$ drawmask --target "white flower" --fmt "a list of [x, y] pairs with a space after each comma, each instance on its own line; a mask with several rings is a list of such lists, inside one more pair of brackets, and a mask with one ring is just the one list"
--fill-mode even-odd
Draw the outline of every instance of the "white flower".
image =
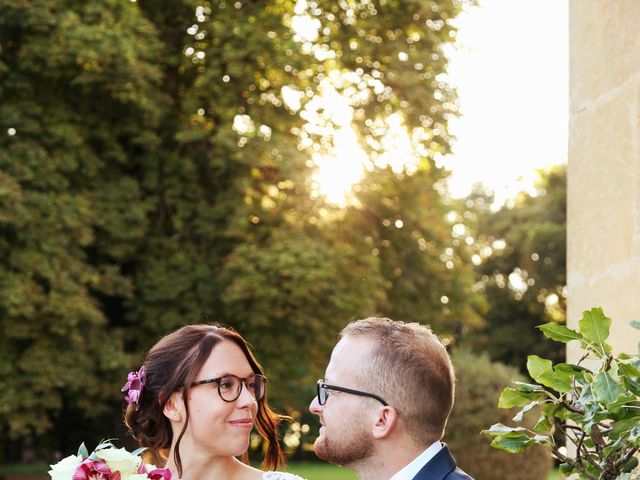
[[95, 453], [99, 458], [104, 459], [107, 465], [111, 470], [112, 472], [116, 471], [120, 472], [123, 478], [129, 475], [136, 474], [139, 465], [141, 461], [140, 457], [134, 455], [123, 448], [106, 448], [95, 451]]
[[83, 460], [81, 456], [74, 455], [70, 455], [54, 465], [51, 465], [51, 470], [48, 472], [52, 480], [72, 480], [74, 474], [77, 467], [81, 464]]
[[123, 475], [120, 480], [148, 480], [148, 477], [146, 473], [141, 474], [135, 473], [136, 474]]

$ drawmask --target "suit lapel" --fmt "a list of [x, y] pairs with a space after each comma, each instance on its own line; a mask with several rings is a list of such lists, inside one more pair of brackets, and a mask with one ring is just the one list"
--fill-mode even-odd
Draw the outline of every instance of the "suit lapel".
[[447, 446], [445, 445], [418, 473], [413, 480], [442, 480], [456, 468], [456, 463]]

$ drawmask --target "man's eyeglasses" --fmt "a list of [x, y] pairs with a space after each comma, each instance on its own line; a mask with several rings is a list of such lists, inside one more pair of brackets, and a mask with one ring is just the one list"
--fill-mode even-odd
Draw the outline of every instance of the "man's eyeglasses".
[[193, 382], [192, 386], [212, 383], [216, 384], [219, 395], [222, 400], [226, 402], [233, 402], [238, 399], [241, 393], [243, 385], [256, 400], [260, 400], [264, 395], [266, 388], [266, 377], [260, 374], [256, 374], [246, 378], [240, 378], [234, 375], [226, 375], [218, 378], [201, 380]]
[[328, 384], [322, 380], [317, 380], [317, 396], [319, 405], [324, 406], [329, 396], [329, 390], [333, 390], [351, 394], [356, 395], [368, 397], [372, 398], [380, 402], [385, 406], [389, 405], [386, 401], [379, 396], [374, 394], [344, 387], [333, 385]]

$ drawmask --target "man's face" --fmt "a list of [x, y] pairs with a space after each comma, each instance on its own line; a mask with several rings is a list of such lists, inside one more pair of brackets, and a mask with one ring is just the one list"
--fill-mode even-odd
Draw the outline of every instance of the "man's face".
[[[369, 400], [363, 397], [329, 389], [329, 395], [324, 405], [319, 405], [317, 396], [310, 404], [309, 410], [320, 417], [321, 426], [319, 435], [314, 444], [315, 453], [319, 458], [336, 464], [349, 466], [372, 455], [374, 445], [368, 422], [370, 415], [368, 405]], [[326, 369], [325, 380], [328, 384], [362, 390], [364, 385], [358, 384], [355, 372], [369, 361], [369, 353], [374, 345], [373, 341], [367, 338], [347, 336], [341, 339], [333, 350], [329, 364]]]

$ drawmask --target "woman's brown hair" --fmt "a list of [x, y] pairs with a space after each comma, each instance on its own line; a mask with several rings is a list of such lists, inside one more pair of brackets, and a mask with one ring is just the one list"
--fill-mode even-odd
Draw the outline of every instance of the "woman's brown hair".
[[[171, 424], [162, 411], [172, 392], [181, 391], [186, 410], [186, 421], [176, 441], [174, 459], [178, 469], [178, 474], [182, 477], [182, 467], [179, 446], [190, 419], [188, 404], [189, 391], [198, 373], [217, 344], [225, 340], [230, 341], [238, 345], [245, 355], [254, 373], [264, 375], [264, 371], [254, 356], [244, 339], [234, 330], [216, 325], [187, 325], [164, 337], [151, 348], [144, 362], [146, 380], [138, 402], [128, 405], [124, 415], [125, 423], [130, 433], [141, 446], [147, 447], [155, 464], [162, 464], [166, 462], [173, 435]], [[278, 439], [278, 426], [285, 417], [269, 409], [266, 392], [258, 402], [256, 425], [257, 431], [267, 445], [265, 456], [262, 463], [262, 468], [274, 470], [285, 461]], [[248, 453], [244, 452], [243, 461], [248, 462]]]

